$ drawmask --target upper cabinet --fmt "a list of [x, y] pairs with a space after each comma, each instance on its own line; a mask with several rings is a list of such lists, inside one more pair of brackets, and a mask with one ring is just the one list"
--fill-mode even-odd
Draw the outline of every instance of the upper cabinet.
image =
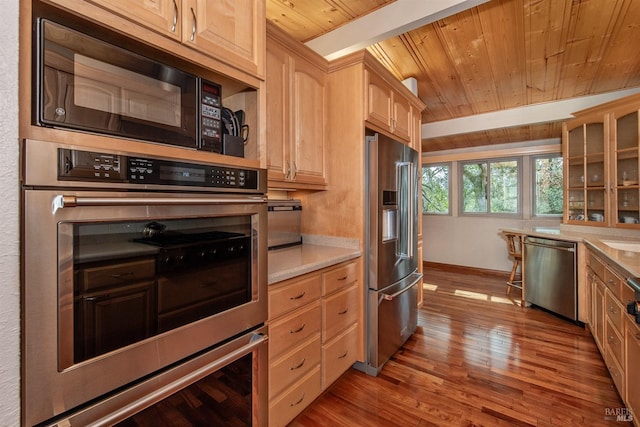
[[266, 85], [267, 99], [267, 161], [270, 187], [275, 188], [308, 189], [325, 189], [327, 185], [325, 143], [327, 103], [326, 82], [326, 61], [296, 42], [291, 41], [275, 27], [269, 26], [267, 42], [267, 81]]
[[610, 214], [608, 207], [609, 203], [609, 192], [607, 188], [608, 158], [608, 128], [605, 124], [604, 116], [596, 114], [592, 116], [565, 123], [563, 129], [565, 156], [565, 206], [565, 222], [576, 222], [581, 223], [588, 222], [592, 225], [607, 225]]
[[256, 0], [215, 1], [209, 0], [183, 0], [182, 23], [183, 21], [182, 41], [201, 51], [220, 57], [232, 65], [256, 75], [263, 75], [265, 20], [265, 8], [264, 1]]
[[[89, 0], [89, 2], [97, 5], [114, 13], [122, 14], [132, 21], [177, 40], [181, 40], [181, 30], [182, 28], [181, 17], [183, 13], [181, 5], [181, 0], [160, 0], [146, 1], [124, 0]], [[63, 5], [71, 2], [63, 0], [54, 0], [54, 2]]]
[[640, 193], [638, 179], [640, 139], [639, 134], [640, 94], [607, 103], [575, 114], [576, 118], [563, 124], [563, 146], [565, 162], [565, 214], [564, 221], [568, 223], [627, 228], [636, 228], [640, 218]]
[[202, 53], [252, 75], [260, 77], [264, 75], [264, 56], [265, 4], [260, 0], [239, 0], [235, 1], [211, 0], [88, 0], [82, 3], [75, 0], [49, 0], [50, 2], [74, 11], [88, 9], [86, 5], [76, 5], [80, 3], [93, 4], [103, 9], [182, 43]]
[[614, 202], [613, 208], [614, 214], [613, 218], [617, 226], [632, 226], [640, 221], [639, 167], [639, 119], [640, 99], [634, 104], [611, 113], [612, 134], [614, 145], [612, 155], [613, 167], [611, 171]]
[[365, 68], [365, 83], [366, 87], [365, 98], [366, 114], [365, 121], [382, 128], [405, 142], [411, 142], [411, 136], [412, 114], [410, 102], [391, 86], [378, 74], [370, 68]]

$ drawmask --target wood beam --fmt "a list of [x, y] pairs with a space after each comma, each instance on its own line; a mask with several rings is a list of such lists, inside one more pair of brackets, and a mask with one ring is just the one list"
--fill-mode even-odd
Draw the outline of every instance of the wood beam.
[[339, 27], [332, 31], [307, 42], [306, 45], [317, 52], [328, 60], [333, 60], [376, 43], [431, 23], [488, 1], [488, 0], [398, 0], [388, 5]]
[[551, 102], [546, 102], [492, 112], [422, 124], [422, 138], [425, 139], [446, 136], [511, 127], [561, 121], [573, 118], [572, 113], [633, 94], [640, 93], [640, 88], [633, 88], [624, 90]]

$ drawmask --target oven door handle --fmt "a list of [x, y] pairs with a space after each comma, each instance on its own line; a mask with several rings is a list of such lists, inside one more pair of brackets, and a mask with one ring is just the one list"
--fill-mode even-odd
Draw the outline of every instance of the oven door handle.
[[58, 209], [85, 206], [134, 206], [157, 205], [209, 205], [266, 203], [265, 197], [261, 196], [231, 197], [226, 198], [218, 197], [208, 197], [204, 198], [192, 197], [84, 197], [80, 197], [68, 195], [56, 195], [52, 203], [52, 209], [54, 214]]
[[268, 341], [268, 336], [261, 333], [254, 333], [251, 337], [248, 343], [219, 358], [212, 362], [207, 364], [153, 392], [142, 397], [111, 413], [106, 416], [91, 423], [90, 426], [94, 427], [103, 426], [110, 426], [127, 418], [139, 412], [154, 403], [160, 401], [191, 384], [196, 382], [214, 372], [250, 353]]

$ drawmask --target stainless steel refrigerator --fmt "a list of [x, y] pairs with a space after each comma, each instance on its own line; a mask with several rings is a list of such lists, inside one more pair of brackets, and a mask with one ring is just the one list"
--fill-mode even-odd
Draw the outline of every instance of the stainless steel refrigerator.
[[422, 282], [422, 274], [418, 273], [417, 243], [419, 191], [418, 186], [418, 152], [406, 145], [380, 134], [372, 134], [366, 138], [366, 199], [367, 206], [366, 229], [366, 277], [367, 359], [365, 363], [357, 363], [355, 367], [375, 377], [384, 365], [415, 331], [417, 326], [417, 294]]

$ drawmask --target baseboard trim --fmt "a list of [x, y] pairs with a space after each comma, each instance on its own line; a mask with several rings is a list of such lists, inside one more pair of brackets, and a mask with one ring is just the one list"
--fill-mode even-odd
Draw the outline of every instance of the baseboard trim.
[[447, 272], [465, 274], [471, 274], [508, 280], [510, 272], [466, 266], [464, 266], [451, 264], [423, 261], [423, 267]]

